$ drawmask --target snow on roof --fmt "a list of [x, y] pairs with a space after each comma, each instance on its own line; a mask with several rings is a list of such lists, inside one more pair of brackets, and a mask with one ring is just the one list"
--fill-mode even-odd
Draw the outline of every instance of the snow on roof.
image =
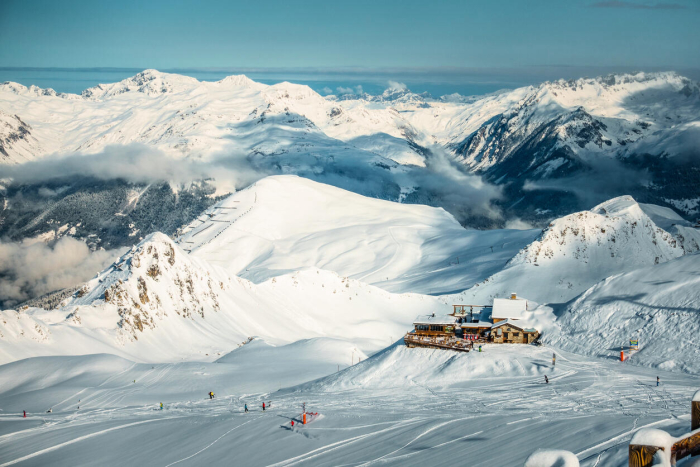
[[471, 323], [464, 323], [460, 324], [461, 328], [491, 328], [493, 323], [484, 321], [485, 322]]
[[516, 299], [504, 299], [496, 298], [494, 300], [492, 312], [492, 318], [501, 319], [522, 319], [527, 308], [527, 300], [518, 298]]
[[419, 315], [414, 321], [414, 325], [418, 324], [431, 325], [454, 325], [456, 322], [456, 317], [452, 315], [443, 315], [429, 314], [427, 315]]
[[521, 330], [525, 332], [534, 332], [538, 331], [534, 328], [525, 328], [520, 325], [516, 324], [514, 320], [510, 319], [505, 319], [507, 320], [501, 321], [493, 325], [492, 324], [492, 328], [497, 328], [503, 325], [508, 325], [516, 328]]
[[693, 402], [700, 402], [700, 390], [698, 390], [694, 395], [692, 399]]

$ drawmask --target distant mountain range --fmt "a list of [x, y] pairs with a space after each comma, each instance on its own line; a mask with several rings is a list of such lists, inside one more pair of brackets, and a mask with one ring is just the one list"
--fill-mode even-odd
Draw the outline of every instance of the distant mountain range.
[[[234, 186], [240, 188], [268, 174], [292, 173], [377, 198], [444, 207], [464, 225], [480, 228], [503, 227], [511, 219], [542, 227], [553, 218], [593, 206], [612, 197], [627, 194], [642, 202], [671, 207], [687, 219], [696, 220], [700, 211], [700, 85], [674, 73], [642, 73], [546, 83], [485, 96], [432, 98], [395, 85], [379, 96], [359, 95], [321, 96], [307, 86], [285, 83], [268, 86], [237, 75], [215, 82], [202, 82], [190, 77], [147, 70], [121, 82], [88, 88], [80, 96], [8, 82], [0, 85], [0, 158], [9, 176], [0, 179], [0, 235], [16, 240], [42, 235], [59, 236], [67, 232], [103, 247], [128, 246], [156, 229], [172, 234]], [[116, 169], [127, 164], [134, 144], [151, 149], [176, 164], [185, 164], [195, 184], [170, 179], [172, 172], [152, 170], [139, 179], [143, 161], [155, 156], [145, 154], [131, 174]], [[61, 156], [93, 154], [84, 164], [42, 165]], [[225, 190], [215, 180], [225, 172], [245, 173]], [[114, 169], [94, 166], [103, 153]], [[168, 211], [155, 215], [155, 205], [166, 203]], [[114, 147], [125, 147], [116, 157]]]

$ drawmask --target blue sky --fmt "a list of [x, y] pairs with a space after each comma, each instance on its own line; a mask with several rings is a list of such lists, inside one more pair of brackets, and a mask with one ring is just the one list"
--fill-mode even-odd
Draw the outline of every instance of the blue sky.
[[517, 1], [363, 1], [342, 2], [320, 1], [218, 1], [162, 0], [146, 1], [71, 1], [1, 0], [0, 5], [0, 67], [114, 67], [170, 69], [177, 68], [320, 68], [355, 67], [378, 69], [452, 67], [482, 68], [567, 67], [700, 68], [700, 2], [692, 0], [654, 1], [549, 1], [545, 0]]

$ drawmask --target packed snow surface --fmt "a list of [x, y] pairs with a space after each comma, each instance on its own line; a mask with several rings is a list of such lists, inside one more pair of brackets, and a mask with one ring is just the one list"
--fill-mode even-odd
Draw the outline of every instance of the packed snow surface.
[[[306, 345], [286, 346], [289, 358], [277, 363], [266, 343], [253, 341], [235, 352], [224, 362], [193, 362], [162, 364], [138, 364], [113, 356], [39, 357], [0, 366], [0, 465], [232, 465], [260, 466], [279, 465], [455, 465], [455, 459], [474, 467], [521, 466], [538, 447], [572, 451], [584, 466], [626, 467], [629, 440], [642, 428], [659, 428], [676, 437], [689, 429], [689, 400], [697, 388], [697, 378], [684, 374], [651, 371], [638, 367], [559, 352], [555, 369], [551, 364], [552, 349], [520, 346], [519, 364], [524, 368], [497, 373], [491, 363], [483, 365], [485, 372], [474, 376], [462, 364], [450, 379], [433, 385], [429, 379], [413, 382], [404, 378], [405, 369], [386, 366], [384, 354], [371, 357], [350, 368], [331, 369], [332, 375], [318, 381], [294, 386], [300, 379], [318, 377], [318, 368], [304, 357], [296, 361], [294, 355], [311, 356]], [[409, 360], [413, 375], [436, 371], [452, 352], [414, 348], [418, 356]], [[456, 359], [489, 362], [507, 361], [512, 351], [504, 346], [488, 346], [483, 353], [460, 354]], [[372, 373], [385, 376], [392, 384], [350, 385], [333, 387], [330, 383]], [[321, 416], [305, 426], [300, 424], [301, 405]], [[655, 387], [656, 374], [661, 375], [662, 387]], [[320, 365], [326, 358], [319, 352], [316, 356]], [[206, 396], [211, 390], [217, 396], [212, 401]], [[549, 376], [549, 385], [544, 382], [543, 373]]]

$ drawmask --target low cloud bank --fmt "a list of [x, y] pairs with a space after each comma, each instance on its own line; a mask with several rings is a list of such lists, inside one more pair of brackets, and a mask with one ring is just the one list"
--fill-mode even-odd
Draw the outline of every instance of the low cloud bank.
[[85, 243], [70, 237], [63, 237], [51, 246], [41, 242], [29, 243], [0, 242], [0, 309], [5, 309], [27, 300], [55, 291], [78, 285], [88, 280], [111, 263], [119, 252], [102, 250], [91, 251]]
[[[156, 149], [142, 144], [107, 146], [103, 152], [95, 154], [75, 154], [49, 157], [15, 166], [5, 167], [6, 176], [18, 184], [40, 183], [47, 180], [76, 177], [92, 177], [102, 180], [122, 179], [132, 183], [148, 183], [154, 181], [166, 181], [176, 185], [185, 185], [195, 180], [215, 179], [219, 188], [227, 188], [231, 191], [236, 188], [249, 185], [267, 174], [252, 165], [245, 156], [233, 154], [201, 160], [194, 158], [175, 158]], [[47, 192], [46, 197], [56, 194]]]
[[550, 190], [563, 191], [575, 194], [584, 206], [591, 207], [617, 196], [636, 193], [651, 183], [651, 176], [647, 171], [625, 165], [613, 158], [601, 158], [596, 160], [589, 161], [590, 169], [581, 171], [570, 177], [533, 181], [528, 181], [523, 185], [523, 190]]

